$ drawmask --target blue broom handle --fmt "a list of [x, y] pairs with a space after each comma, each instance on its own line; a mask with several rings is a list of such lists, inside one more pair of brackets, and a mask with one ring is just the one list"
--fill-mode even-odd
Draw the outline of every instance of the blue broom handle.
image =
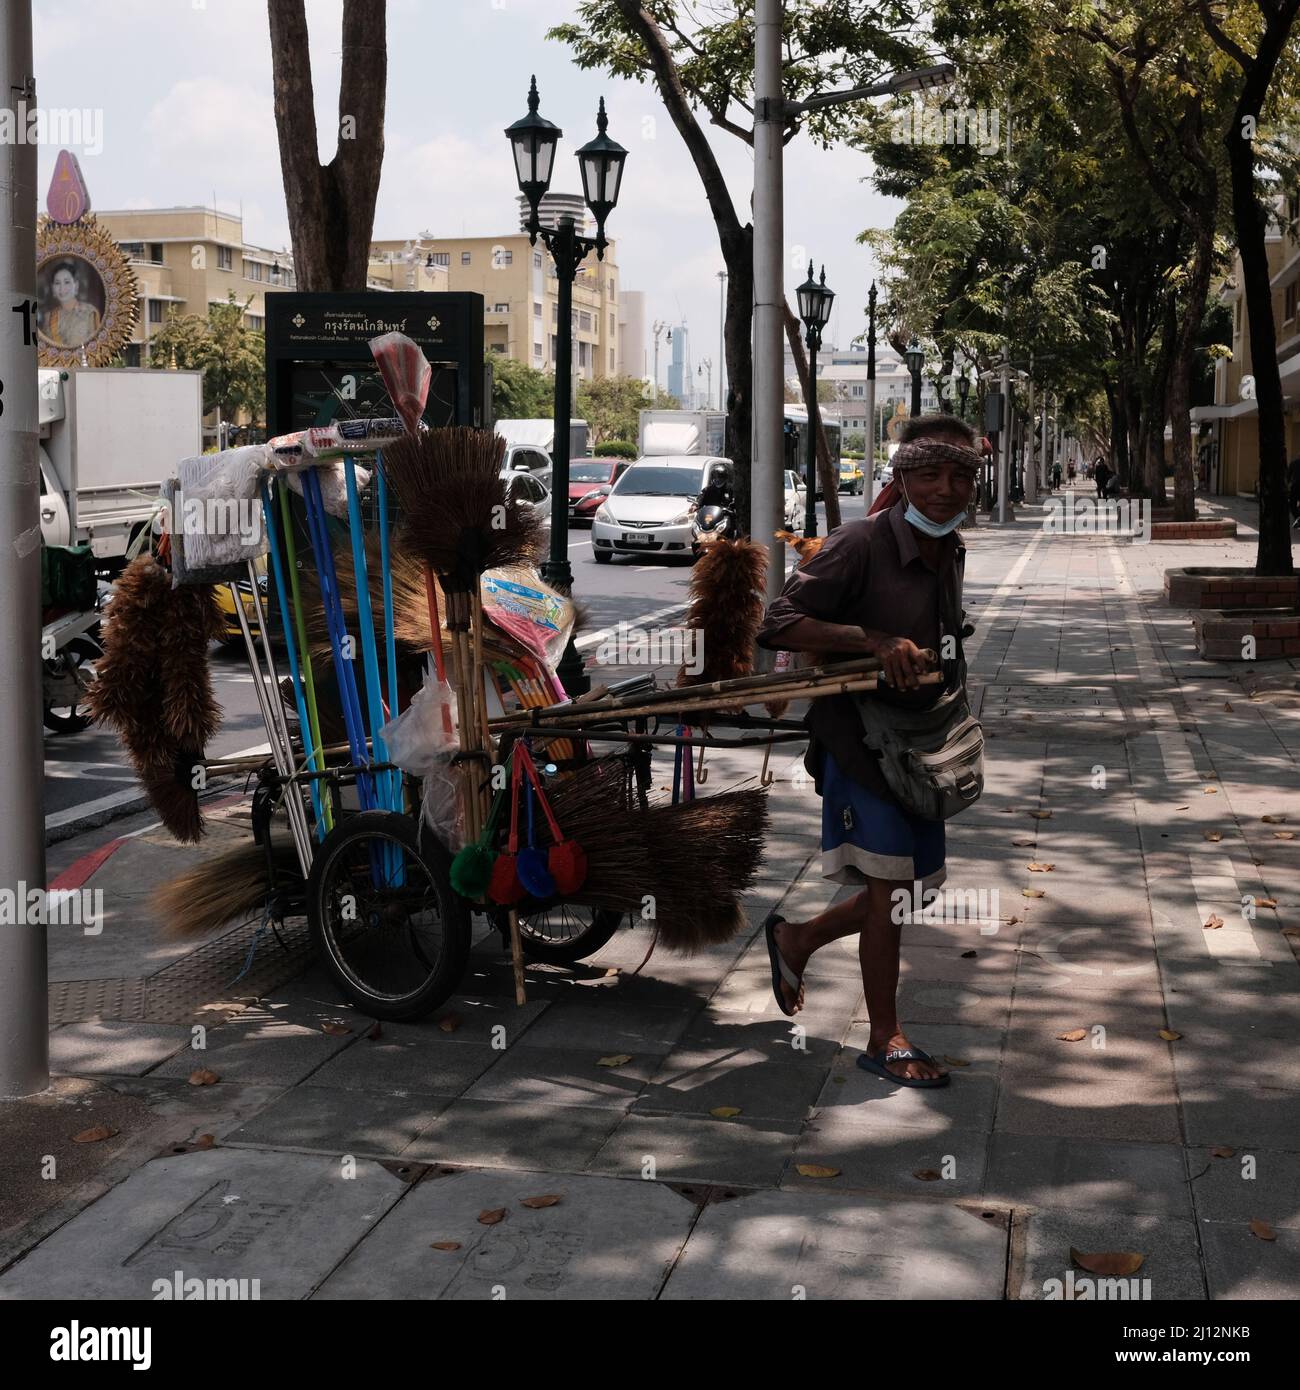
[[[289, 602], [272, 501], [271, 485], [265, 482], [262, 486], [262, 501], [273, 572], [300, 728], [309, 770], [319, 772], [318, 760], [306, 707]], [[325, 830], [319, 780], [312, 778], [310, 788], [317, 840], [323, 839]]]
[[[344, 655], [343, 642], [347, 635], [337, 587], [337, 580], [325, 517], [325, 510], [315, 469], [310, 467], [302, 472], [303, 491], [312, 545], [316, 558], [324, 608], [335, 664], [335, 672], [349, 745], [354, 764], [361, 768], [368, 763], [365, 733], [351, 660]], [[356, 781], [363, 809], [376, 809], [378, 805], [373, 776], [361, 774]]]

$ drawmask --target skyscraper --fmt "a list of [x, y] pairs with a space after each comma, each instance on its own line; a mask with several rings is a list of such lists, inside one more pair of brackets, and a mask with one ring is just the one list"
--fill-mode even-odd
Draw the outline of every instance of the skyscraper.
[[684, 324], [672, 326], [672, 357], [668, 368], [667, 385], [668, 392], [677, 399], [683, 408], [689, 408], [692, 399], [693, 383], [689, 378], [688, 327]]

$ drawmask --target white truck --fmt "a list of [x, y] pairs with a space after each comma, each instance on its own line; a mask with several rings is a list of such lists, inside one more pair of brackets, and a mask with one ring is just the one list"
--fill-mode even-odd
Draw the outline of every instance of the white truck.
[[59, 546], [88, 544], [101, 568], [118, 569], [137, 530], [149, 521], [162, 479], [171, 475], [178, 460], [202, 453], [202, 374], [198, 372], [123, 368], [86, 368], [39, 370], [40, 465], [42, 477], [41, 524], [44, 543]]
[[[507, 441], [506, 469], [513, 471], [527, 467], [530, 472], [549, 474], [554, 450], [554, 420], [548, 417], [526, 419], [499, 419], [494, 422], [493, 430]], [[588, 423], [582, 419], [570, 419], [570, 458], [575, 459], [587, 456], [589, 434]], [[545, 456], [545, 467], [540, 465], [538, 456]]]
[[667, 409], [644, 409], [639, 412], [638, 449], [640, 457], [671, 457], [689, 455], [725, 457], [726, 412], [717, 411], [691, 411]]

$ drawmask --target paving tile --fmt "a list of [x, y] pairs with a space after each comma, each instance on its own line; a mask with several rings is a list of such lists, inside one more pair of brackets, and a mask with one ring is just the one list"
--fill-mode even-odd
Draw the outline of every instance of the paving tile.
[[1180, 1142], [1179, 1114], [1173, 1083], [1166, 1079], [1116, 1077], [1098, 1068], [1097, 1074], [1078, 1079], [1053, 1073], [1019, 1074], [1002, 1085], [994, 1128], [1002, 1133], [1170, 1143]]
[[461, 1165], [540, 1169], [550, 1171], [581, 1171], [598, 1151], [623, 1114], [616, 1109], [551, 1105], [540, 1107], [522, 1103], [461, 1099], [453, 1101], [410, 1145], [402, 1157], [414, 1160]]
[[951, 1079], [946, 1087], [899, 1087], [856, 1064], [861, 1051], [845, 1049], [835, 1060], [818, 1097], [813, 1122], [820, 1123], [829, 1115], [846, 1123], [867, 1126], [884, 1123], [900, 1126], [913, 1125], [932, 1132], [948, 1129], [969, 1129], [987, 1132], [992, 1126], [998, 1089], [995, 1076], [964, 1068], [948, 1068]]
[[749, 1119], [743, 1116], [726, 1120], [687, 1115], [644, 1115], [633, 1113], [623, 1118], [588, 1166], [591, 1171], [635, 1178], [649, 1174], [661, 1181], [685, 1181], [759, 1187], [775, 1187], [800, 1130], [798, 1124], [775, 1120]]
[[[759, 968], [737, 969], [730, 972], [709, 1000], [710, 1010], [717, 1013], [734, 1013], [754, 1018], [784, 1018], [776, 1002], [772, 988], [770, 967]], [[817, 980], [815, 991], [809, 984], [804, 1013], [817, 1020], [819, 1026], [830, 1027], [849, 1022], [862, 997], [861, 979], [856, 977], [824, 976]]]
[[1300, 1154], [1244, 1145], [1225, 1157], [1215, 1157], [1209, 1148], [1187, 1149], [1187, 1161], [1191, 1176], [1190, 1191], [1199, 1217], [1204, 1221], [1248, 1223], [1254, 1219], [1261, 1219], [1278, 1229], [1300, 1230]]
[[318, 1028], [271, 1018], [244, 1019], [242, 1015], [233, 1022], [206, 1030], [206, 1048], [187, 1049], [158, 1066], [153, 1075], [185, 1078], [198, 1068], [214, 1071], [224, 1081], [292, 1085], [307, 1078], [331, 1058], [358, 1041], [357, 1034], [331, 1035]]
[[844, 1194], [809, 1194], [777, 1190], [706, 1205], [663, 1292], [664, 1300], [835, 1300], [839, 1301], [996, 1300], [1003, 1295], [1006, 1240], [1004, 1225], [953, 1205]]
[[[564, 1300], [654, 1300], [686, 1240], [696, 1215], [695, 1205], [660, 1183], [627, 1181], [598, 1176], [503, 1171], [454, 1173], [427, 1177], [349, 1255], [316, 1292], [317, 1299]], [[559, 1197], [556, 1204], [537, 1210], [520, 1205], [523, 1199], [540, 1195]], [[504, 1208], [507, 1216], [494, 1226], [478, 1222], [478, 1212]], [[456, 1250], [432, 1250], [433, 1243], [456, 1242]]]
[[1222, 1084], [1200, 1087], [1184, 1086], [1180, 1080], [1179, 1090], [1186, 1140], [1191, 1145], [1226, 1145], [1238, 1148], [1248, 1145], [1280, 1150], [1300, 1151], [1300, 1098], [1293, 1090], [1273, 1090]]
[[1025, 1224], [1025, 1254], [1023, 1274], [1016, 1297], [1025, 1300], [1099, 1299], [1103, 1293], [1095, 1277], [1071, 1263], [1070, 1248], [1085, 1252], [1135, 1251], [1145, 1256], [1142, 1266], [1122, 1287], [1109, 1283], [1103, 1292], [1109, 1301], [1166, 1301], [1203, 1300], [1206, 1296], [1197, 1247], [1197, 1230], [1193, 1222], [1159, 1215], [1071, 1210], [1043, 1207], [1029, 1214]]
[[335, 1154], [360, 1154], [396, 1157], [451, 1103], [449, 1098], [407, 1093], [395, 1094], [377, 1090], [361, 1091], [306, 1084], [295, 1088], [223, 1137], [225, 1143], [267, 1147], [320, 1150]]
[[342, 1181], [336, 1157], [219, 1147], [161, 1158], [146, 1164], [43, 1241], [32, 1253], [0, 1277], [0, 1299], [152, 1300], [157, 1279], [171, 1286], [178, 1268], [186, 1279], [239, 1279], [260, 1281], [257, 1298], [284, 1300], [304, 1299], [407, 1191], [406, 1183], [374, 1161], [359, 1158], [354, 1179]]
[[435, 1030], [430, 1036], [421, 1038], [363, 1040], [329, 1061], [312, 1075], [312, 1083], [323, 1087], [368, 1091], [375, 1088], [388, 1092], [454, 1097], [463, 1093], [482, 1075], [508, 1053], [484, 1044], [456, 1043]]
[[92, 1020], [68, 1024], [53, 1030], [50, 1035], [50, 1071], [60, 1075], [142, 1075], [190, 1043], [192, 1035], [188, 1026]]
[[1190, 1220], [1193, 1214], [1182, 1150], [1171, 1144], [1104, 1143], [1042, 1136], [997, 1133], [992, 1138], [983, 1195], [986, 1200], [1016, 1206], [1048, 1207], [1139, 1214], [1160, 1214]]
[[520, 1040], [520, 1046], [568, 1049], [600, 1049], [606, 1054], [629, 1052], [640, 1055], [669, 1053], [697, 1013], [699, 1009], [678, 1009], [639, 1004], [623, 998], [615, 992], [610, 992], [590, 1005], [560, 1000], [551, 1005], [542, 1019], [532, 1025]]
[[1300, 1298], [1300, 1233], [1293, 1229], [1278, 1229], [1276, 1241], [1263, 1242], [1253, 1234], [1246, 1223], [1204, 1221], [1198, 1227], [1210, 1297], [1216, 1300], [1273, 1300], [1293, 1302]]
[[[519, 1047], [509, 1050], [464, 1093], [467, 1099], [511, 1102], [517, 1105], [600, 1107], [624, 1109], [639, 1095], [661, 1061], [658, 1053], [647, 1053], [639, 1056], [593, 1049]], [[629, 1060], [614, 1066], [600, 1066], [602, 1057], [629, 1055]]]

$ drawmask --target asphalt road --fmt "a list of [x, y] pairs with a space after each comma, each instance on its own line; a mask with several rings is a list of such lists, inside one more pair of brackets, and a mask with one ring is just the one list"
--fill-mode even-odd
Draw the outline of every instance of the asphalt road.
[[[574, 572], [574, 593], [584, 611], [579, 636], [591, 637], [622, 622], [635, 623], [672, 606], [686, 606], [692, 567], [683, 560], [640, 561], [639, 557], [617, 558], [609, 565], [597, 566], [592, 555], [589, 529], [569, 530], [569, 554]], [[45, 734], [45, 817], [85, 807], [108, 797], [132, 794], [138, 787], [123, 750], [109, 731], [93, 726], [77, 734]], [[265, 744], [265, 734], [247, 662], [241, 647], [213, 647], [211, 664], [217, 695], [225, 715], [222, 728], [208, 750], [209, 756], [227, 756]], [[859, 514], [860, 499], [842, 498], [845, 517]], [[598, 644], [584, 643], [584, 656], [594, 668]], [[673, 616], [666, 614], [647, 621], [671, 625]]]

